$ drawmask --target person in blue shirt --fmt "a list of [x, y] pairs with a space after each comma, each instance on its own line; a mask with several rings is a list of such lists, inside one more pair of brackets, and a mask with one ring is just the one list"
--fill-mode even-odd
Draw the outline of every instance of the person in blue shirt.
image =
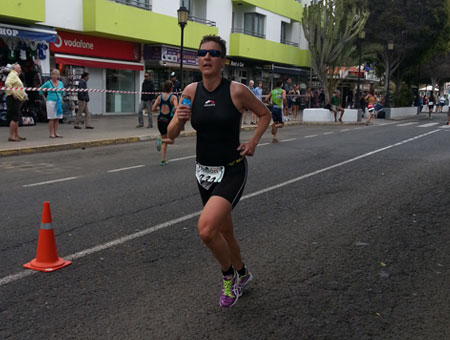
[[[62, 103], [62, 99], [64, 95], [64, 91], [46, 91], [47, 95], [48, 96], [44, 96], [46, 104], [47, 116], [48, 120], [49, 132], [49, 138], [62, 138], [62, 136], [58, 134], [59, 123], [59, 119], [63, 118]], [[51, 71], [51, 79], [44, 83], [40, 88], [59, 89], [64, 89], [64, 84], [58, 80], [60, 75], [59, 70], [55, 69]], [[39, 94], [44, 94], [41, 90]]]

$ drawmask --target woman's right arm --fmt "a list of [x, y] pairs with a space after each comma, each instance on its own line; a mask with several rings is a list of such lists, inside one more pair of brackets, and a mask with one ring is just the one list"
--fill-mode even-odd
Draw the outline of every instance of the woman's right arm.
[[167, 137], [173, 140], [178, 137], [180, 133], [186, 122], [190, 119], [191, 115], [191, 108], [193, 104], [193, 100], [195, 96], [196, 86], [197, 88], [197, 83], [192, 83], [186, 87], [183, 92], [181, 97], [185, 96], [189, 96], [191, 99], [191, 107], [189, 107], [180, 103], [176, 110], [173, 118], [170, 122], [168, 129]]

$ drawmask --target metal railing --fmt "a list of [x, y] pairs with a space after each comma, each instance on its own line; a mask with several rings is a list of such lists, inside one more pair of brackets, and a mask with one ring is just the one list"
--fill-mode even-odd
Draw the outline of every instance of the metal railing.
[[286, 40], [282, 40], [281, 43], [284, 44], [293, 46], [298, 47], [299, 47], [299, 43], [294, 42]]
[[188, 16], [188, 20], [191, 21], [215, 27], [217, 22], [209, 20], [206, 19], [193, 16], [189, 15], [191, 16]]
[[110, 1], [126, 5], [134, 7], [148, 10], [152, 10], [152, 7], [151, 0], [147, 0], [143, 2], [138, 0], [110, 0]]
[[231, 33], [242, 33], [247, 35], [254, 36], [256, 37], [265, 39], [266, 37], [266, 35], [258, 32], [250, 31], [240, 28], [232, 28]]

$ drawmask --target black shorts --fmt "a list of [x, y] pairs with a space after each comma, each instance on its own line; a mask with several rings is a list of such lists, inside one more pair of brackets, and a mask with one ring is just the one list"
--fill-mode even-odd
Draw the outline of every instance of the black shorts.
[[219, 196], [229, 201], [233, 209], [237, 204], [241, 198], [246, 182], [247, 178], [247, 174], [248, 168], [247, 161], [244, 157], [243, 161], [242, 161], [232, 166], [226, 166], [224, 176], [221, 182], [213, 184], [208, 190], [204, 188], [197, 182], [203, 204], [205, 205], [211, 196]]
[[21, 101], [15, 98], [11, 95], [8, 95], [6, 98], [7, 112], [6, 116], [8, 121], [9, 122], [13, 121], [17, 123], [19, 120], [19, 114], [21, 105]]
[[162, 122], [158, 121], [158, 129], [161, 135], [165, 135], [167, 134], [167, 130], [169, 123], [167, 122]]
[[283, 123], [282, 113], [282, 109], [279, 107], [274, 105], [271, 109], [272, 115], [272, 119], [274, 123]]

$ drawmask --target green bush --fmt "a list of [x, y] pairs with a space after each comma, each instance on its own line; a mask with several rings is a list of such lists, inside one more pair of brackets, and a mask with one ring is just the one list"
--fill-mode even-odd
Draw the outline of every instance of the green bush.
[[399, 91], [393, 94], [393, 98], [394, 107], [411, 107], [414, 101], [414, 95], [411, 89], [404, 84], [403, 84]]

